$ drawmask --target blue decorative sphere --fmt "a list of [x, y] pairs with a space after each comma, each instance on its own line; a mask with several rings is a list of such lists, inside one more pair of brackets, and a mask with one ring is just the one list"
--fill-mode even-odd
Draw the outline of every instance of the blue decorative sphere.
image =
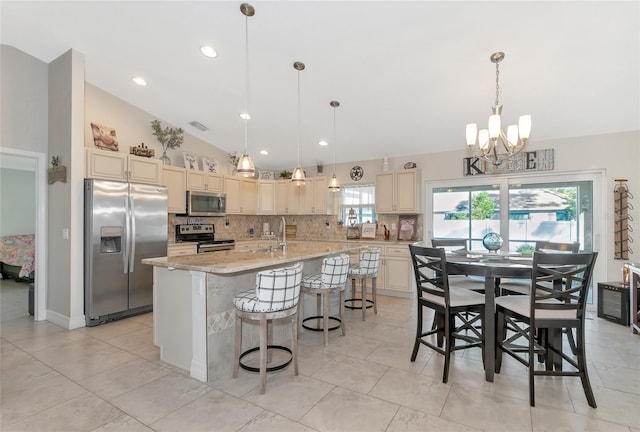
[[503, 240], [501, 236], [495, 232], [488, 232], [483, 238], [482, 242], [484, 247], [491, 252], [495, 252], [501, 248], [503, 244]]

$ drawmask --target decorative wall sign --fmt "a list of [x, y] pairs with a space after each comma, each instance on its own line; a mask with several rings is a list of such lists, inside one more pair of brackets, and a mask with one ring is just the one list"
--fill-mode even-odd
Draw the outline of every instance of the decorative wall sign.
[[274, 178], [274, 172], [272, 171], [264, 171], [260, 170], [259, 173], [259, 179], [264, 180], [273, 180]]
[[141, 143], [140, 145], [136, 147], [132, 146], [129, 147], [129, 153], [137, 156], [146, 157], [150, 158], [155, 156], [155, 150], [147, 147], [144, 143]]
[[614, 259], [619, 260], [629, 260], [629, 252], [633, 253], [629, 245], [633, 240], [628, 233], [632, 230], [628, 223], [633, 220], [629, 212], [633, 207], [629, 200], [633, 198], [632, 194], [628, 191], [627, 179], [617, 179], [614, 181], [618, 182], [614, 188]]
[[215, 159], [211, 159], [207, 157], [204, 156], [200, 159], [202, 159], [202, 163], [203, 171], [211, 173], [218, 173], [219, 171], [219, 165], [217, 160]]
[[417, 220], [417, 215], [399, 215], [398, 233], [397, 238], [399, 240], [412, 241], [416, 241], [418, 225]]
[[66, 184], [66, 167], [59, 165], [60, 161], [59, 156], [53, 156], [51, 163], [52, 167], [48, 169], [48, 184], [52, 184], [57, 181], [61, 181]]
[[91, 123], [92, 133], [93, 133], [94, 141], [95, 146], [99, 148], [106, 149], [114, 151], [119, 151], [118, 147], [118, 143], [115, 129], [105, 126], [93, 123]]
[[541, 150], [521, 152], [507, 160], [496, 166], [482, 157], [467, 157], [463, 159], [463, 176], [489, 175], [541, 171], [554, 170], [554, 149]]
[[186, 153], [183, 153], [184, 163], [185, 168], [189, 170], [200, 170], [199, 167], [198, 162], [195, 156], [189, 153], [184, 152]]
[[364, 238], [375, 238], [376, 236], [376, 229], [377, 225], [374, 223], [363, 223], [361, 226], [361, 237]]

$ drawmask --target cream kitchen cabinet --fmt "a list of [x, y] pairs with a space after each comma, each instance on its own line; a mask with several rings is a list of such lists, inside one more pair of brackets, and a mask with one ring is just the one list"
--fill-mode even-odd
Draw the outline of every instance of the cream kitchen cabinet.
[[93, 149], [85, 149], [86, 165], [86, 177], [93, 178], [111, 180], [136, 182], [148, 184], [162, 184], [162, 164], [160, 160], [153, 158], [140, 157], [119, 152]]
[[326, 214], [327, 206], [327, 201], [328, 183], [326, 177], [312, 177], [306, 179], [305, 185], [299, 187], [299, 210], [301, 214]]
[[187, 172], [183, 167], [163, 166], [162, 175], [162, 184], [167, 187], [168, 197], [168, 212], [173, 213], [182, 214], [186, 213], [186, 201], [187, 179]]
[[408, 296], [412, 291], [413, 270], [408, 245], [385, 245], [382, 250], [380, 268], [378, 278], [381, 282], [381, 288]]
[[376, 175], [375, 190], [375, 198], [376, 212], [380, 214], [391, 213], [419, 213], [419, 207], [418, 197], [419, 193], [417, 170], [413, 169], [408, 170], [383, 172]]
[[276, 214], [275, 203], [275, 193], [276, 182], [273, 180], [258, 180], [257, 188], [258, 202], [257, 214], [264, 215], [272, 215]]
[[234, 176], [224, 176], [224, 189], [226, 196], [227, 214], [242, 214], [253, 215], [257, 214], [257, 180]]
[[299, 214], [300, 212], [299, 208], [300, 194], [300, 190], [301, 186], [297, 186], [292, 183], [291, 180], [277, 180], [275, 186], [275, 206], [276, 214], [280, 215], [293, 214]]
[[223, 176], [219, 174], [210, 173], [202, 171], [187, 170], [187, 190], [215, 192], [223, 192]]

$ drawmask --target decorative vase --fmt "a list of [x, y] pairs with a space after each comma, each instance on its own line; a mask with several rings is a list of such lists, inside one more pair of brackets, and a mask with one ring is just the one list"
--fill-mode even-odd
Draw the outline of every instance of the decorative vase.
[[502, 247], [503, 243], [503, 239], [499, 234], [494, 232], [490, 232], [485, 235], [482, 240], [483, 246], [488, 250], [495, 253]]
[[171, 165], [171, 159], [167, 156], [166, 151], [165, 149], [162, 154], [159, 158], [159, 160], [161, 160], [164, 166], [165, 165]]

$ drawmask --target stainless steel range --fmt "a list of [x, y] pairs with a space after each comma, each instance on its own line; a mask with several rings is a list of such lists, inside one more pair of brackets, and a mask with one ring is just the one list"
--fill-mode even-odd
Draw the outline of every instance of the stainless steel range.
[[234, 249], [235, 245], [235, 240], [231, 239], [215, 239], [215, 226], [212, 224], [188, 225], [176, 225], [176, 242], [196, 242], [198, 246], [198, 253], [203, 253]]

